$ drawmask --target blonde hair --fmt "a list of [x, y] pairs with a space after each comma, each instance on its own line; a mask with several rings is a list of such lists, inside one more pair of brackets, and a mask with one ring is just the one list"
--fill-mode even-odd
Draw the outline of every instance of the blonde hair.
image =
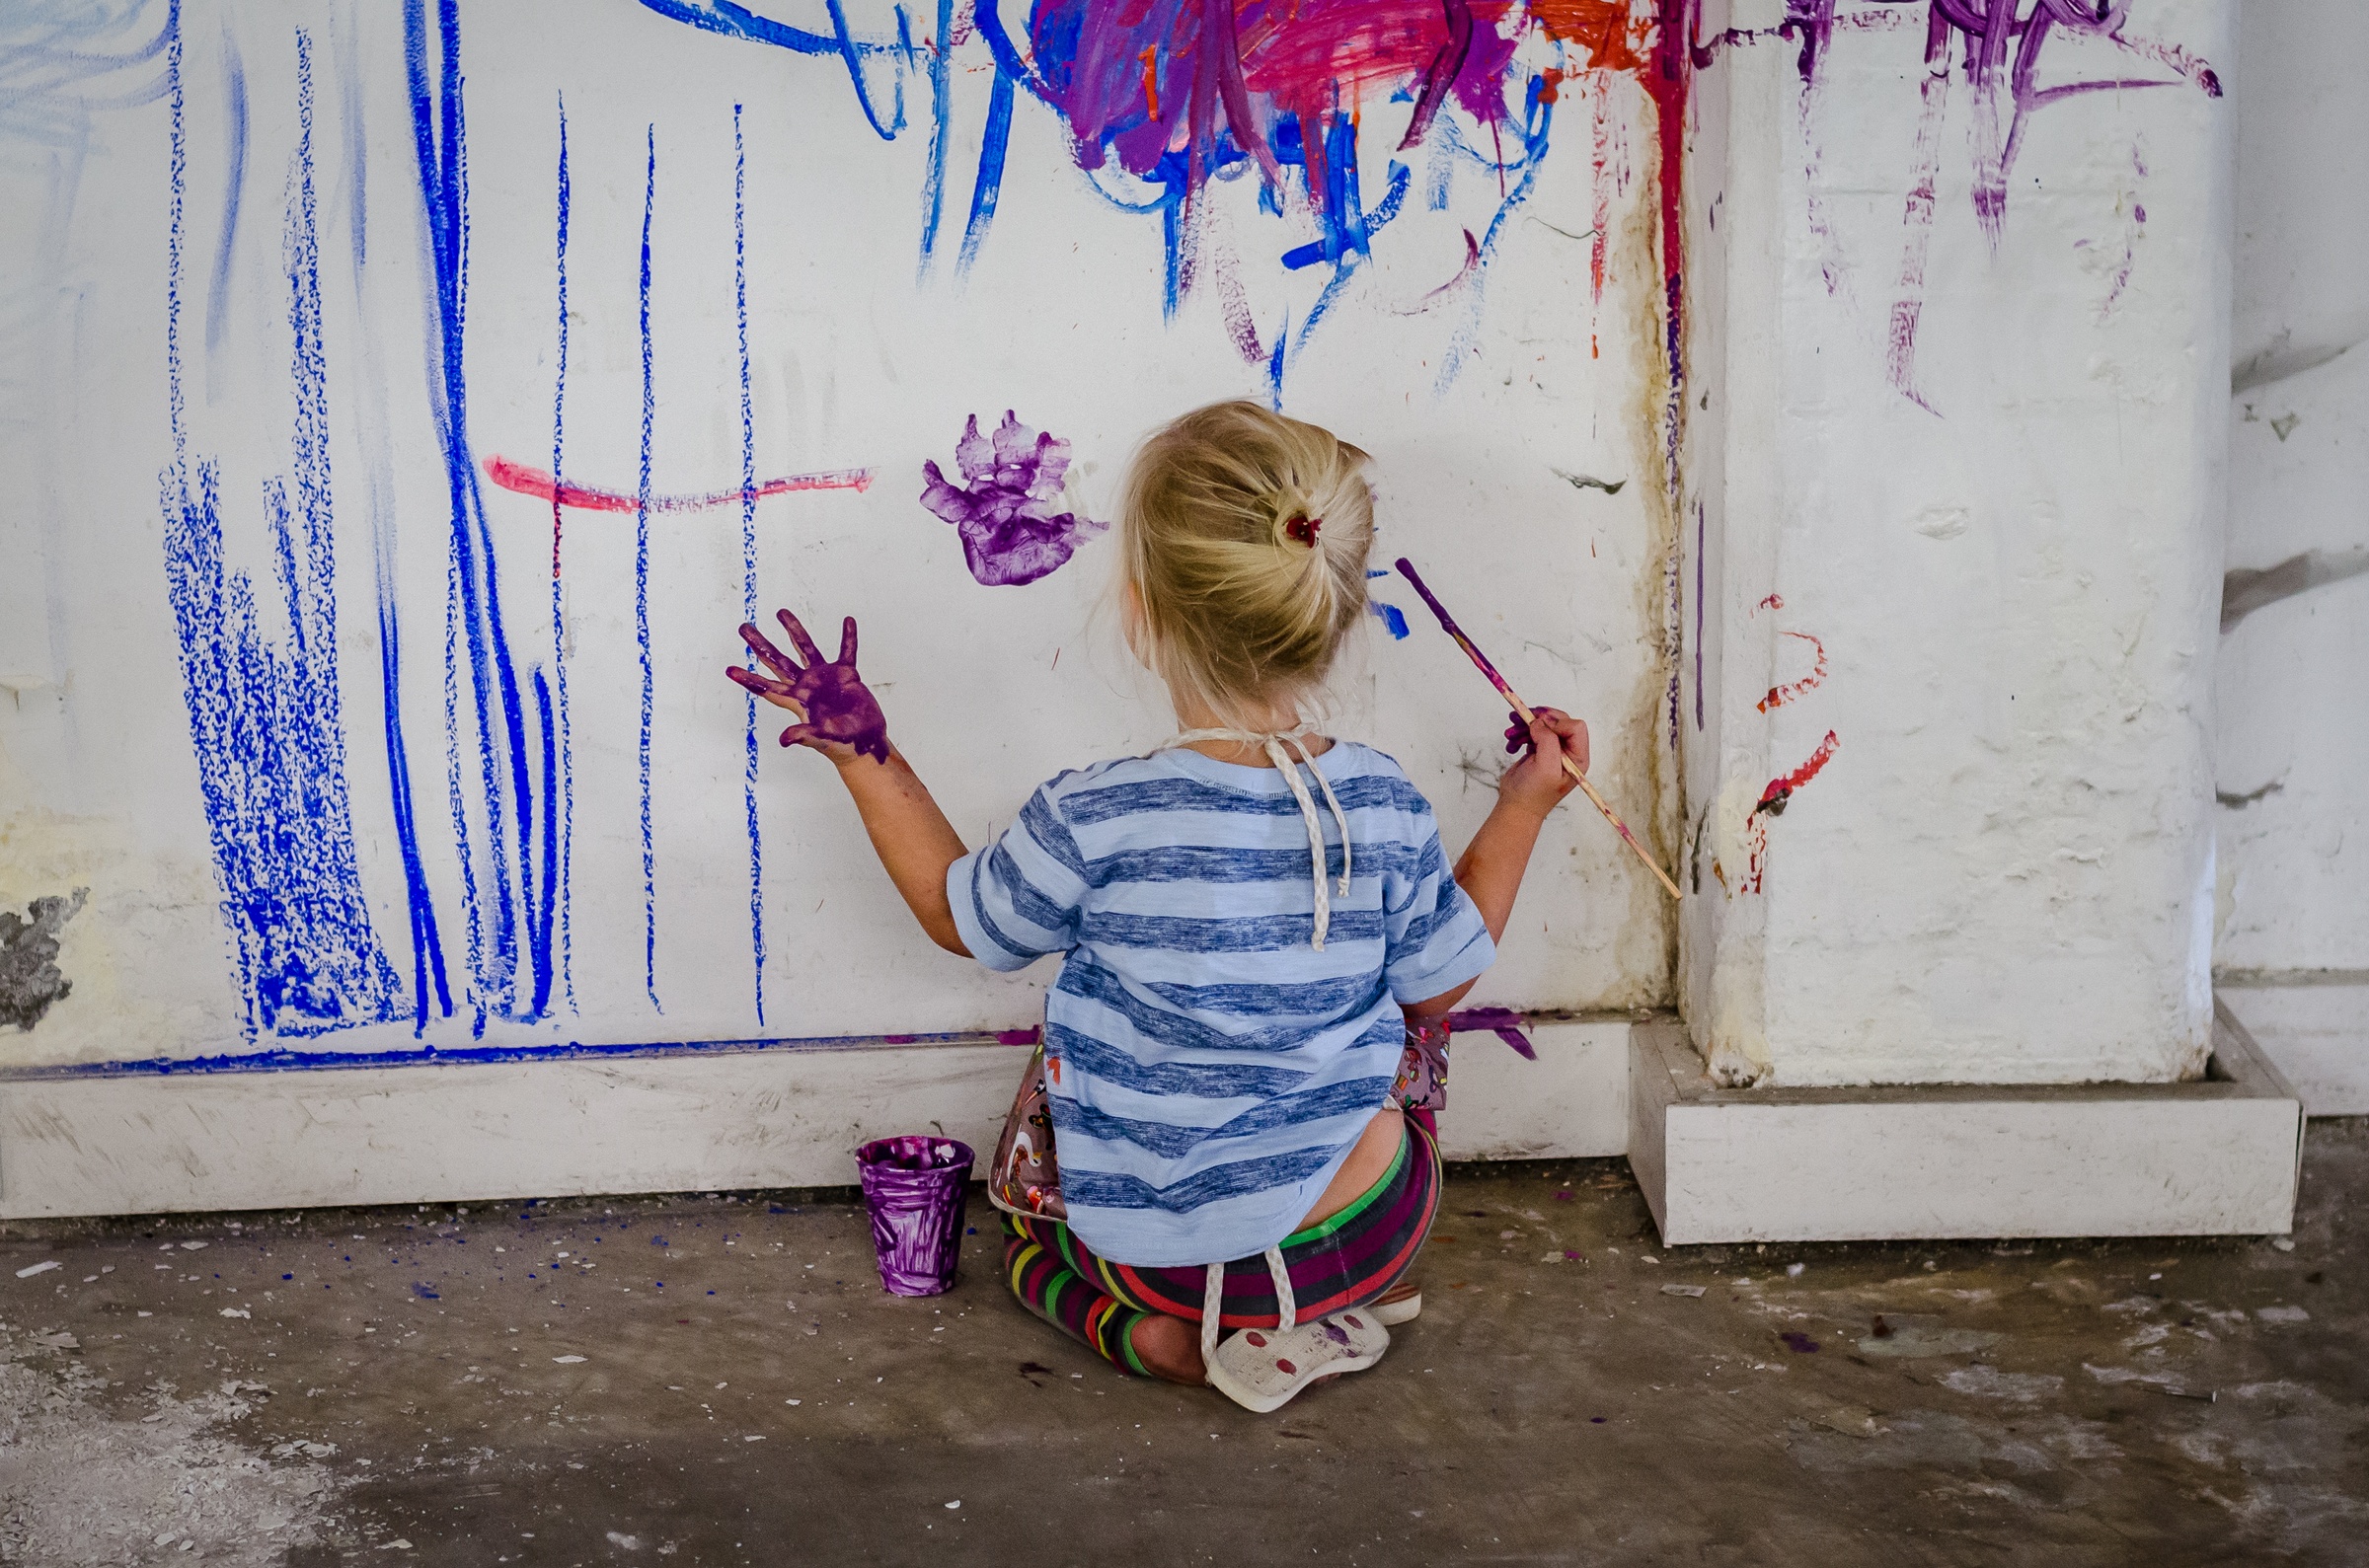
[[1344, 639], [1366, 612], [1366, 564], [1373, 534], [1371, 493], [1361, 474], [1368, 455], [1318, 427], [1242, 400], [1196, 409], [1152, 434], [1134, 458], [1120, 499], [1121, 567], [1141, 606], [1139, 652], [1176, 693], [1196, 697], [1232, 725], [1247, 707], [1297, 701], [1323, 681]]

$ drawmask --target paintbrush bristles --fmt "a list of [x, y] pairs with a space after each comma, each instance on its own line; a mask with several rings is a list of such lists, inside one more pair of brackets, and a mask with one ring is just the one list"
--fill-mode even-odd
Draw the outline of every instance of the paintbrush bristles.
[[[1393, 564], [1431, 610], [1444, 630], [1509, 704], [1525, 727], [1535, 722], [1536, 716], [1427, 587], [1409, 560], [1400, 557]], [[1647, 853], [1587, 779], [1576, 763], [1567, 753], [1561, 760], [1564, 769], [1622, 839], [1675, 900], [1683, 897], [1680, 888]]]

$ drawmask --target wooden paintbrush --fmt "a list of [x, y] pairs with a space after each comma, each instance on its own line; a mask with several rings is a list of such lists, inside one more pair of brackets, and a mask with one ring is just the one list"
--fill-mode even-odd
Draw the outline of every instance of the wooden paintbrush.
[[[1437, 618], [1442, 627], [1496, 689], [1526, 726], [1534, 720], [1535, 714], [1447, 612], [1407, 559], [1399, 558], [1394, 564]], [[1563, 766], [1597, 809], [1675, 900], [1682, 897], [1681, 890], [1648, 854], [1595, 788], [1575, 762], [1567, 754], [1562, 758]]]

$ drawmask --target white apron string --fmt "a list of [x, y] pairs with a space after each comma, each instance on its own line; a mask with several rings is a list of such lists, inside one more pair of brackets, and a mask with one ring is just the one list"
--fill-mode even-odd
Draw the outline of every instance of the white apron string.
[[[1303, 765], [1316, 780], [1341, 835], [1344, 868], [1337, 882], [1337, 893], [1345, 898], [1351, 888], [1351, 843], [1346, 817], [1328, 779], [1317, 766], [1303, 739], [1312, 731], [1306, 724], [1289, 731], [1266, 733], [1227, 728], [1209, 728], [1182, 731], [1163, 744], [1163, 749], [1206, 741], [1223, 741], [1261, 746], [1288, 785], [1300, 809], [1309, 838], [1313, 860], [1314, 920], [1312, 945], [1317, 950], [1323, 950], [1331, 919], [1324, 836], [1312, 797], [1298, 771]], [[1298, 755], [1296, 761], [1284, 750], [1286, 741]]]
[[[1200, 1340], [1204, 1366], [1212, 1365], [1220, 1339], [1223, 1290], [1227, 1264], [1214, 1262], [1206, 1265]], [[1263, 1254], [1274, 1288], [1278, 1305], [1278, 1333], [1292, 1329], [1297, 1322], [1296, 1301], [1285, 1261], [1277, 1245], [1268, 1247]]]

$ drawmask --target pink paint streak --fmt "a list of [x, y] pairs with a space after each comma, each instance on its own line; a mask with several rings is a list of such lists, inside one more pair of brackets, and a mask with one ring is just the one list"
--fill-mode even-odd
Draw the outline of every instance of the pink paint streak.
[[[498, 488], [544, 500], [555, 507], [609, 512], [633, 513], [642, 509], [643, 501], [635, 494], [604, 490], [559, 482], [550, 473], [495, 455], [483, 461], [488, 478]], [[870, 469], [850, 470], [788, 476], [763, 483], [751, 489], [732, 489], [703, 494], [650, 496], [647, 505], [652, 512], [697, 510], [794, 492], [843, 489], [866, 490], [875, 477]]]

